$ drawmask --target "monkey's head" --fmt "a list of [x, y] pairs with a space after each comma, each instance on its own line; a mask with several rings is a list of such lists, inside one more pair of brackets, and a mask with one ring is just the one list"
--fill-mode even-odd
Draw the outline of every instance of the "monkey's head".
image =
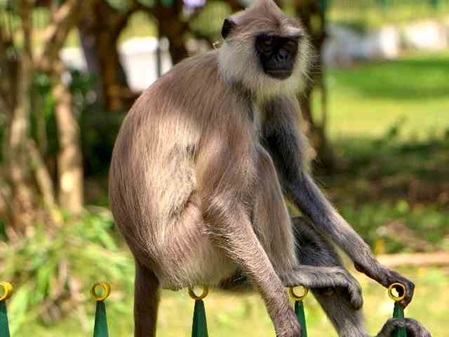
[[256, 0], [255, 4], [244, 11], [235, 14], [225, 19], [222, 28], [222, 36], [225, 40], [220, 50], [219, 64], [221, 73], [226, 80], [240, 84], [260, 98], [267, 97], [281, 93], [298, 91], [304, 84], [308, 69], [309, 63], [310, 44], [302, 25], [295, 19], [283, 13], [272, 0]]

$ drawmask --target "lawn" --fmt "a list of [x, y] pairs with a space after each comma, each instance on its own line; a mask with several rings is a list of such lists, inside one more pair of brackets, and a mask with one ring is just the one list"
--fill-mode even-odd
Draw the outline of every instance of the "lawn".
[[[449, 248], [449, 138], [449, 53], [441, 54], [409, 55], [400, 60], [357, 65], [347, 69], [334, 69], [326, 72], [330, 91], [329, 104], [329, 133], [338, 162], [337, 171], [332, 175], [319, 177], [319, 181], [346, 218], [350, 221], [377, 252], [429, 251]], [[257, 295], [231, 295], [212, 291], [206, 301], [210, 336], [214, 337], [237, 336], [274, 337], [273, 329], [262, 303]], [[434, 336], [445, 336], [449, 328], [449, 278], [447, 269], [426, 268], [400, 270], [417, 284], [415, 298], [406, 313], [420, 320], [432, 331]], [[189, 337], [193, 303], [184, 292], [163, 292], [159, 322], [159, 337]], [[55, 326], [45, 326], [32, 323], [22, 326], [13, 336], [74, 337], [92, 335], [94, 302], [86, 314], [81, 310]], [[366, 320], [370, 332], [374, 335], [391, 314], [392, 304], [383, 288], [360, 274], [358, 276], [364, 290]], [[115, 290], [108, 304], [111, 337], [132, 336], [131, 295]], [[316, 302], [311, 297], [306, 299], [306, 313], [308, 317], [309, 336], [335, 336]], [[411, 230], [405, 234], [403, 230], [404, 226]], [[10, 321], [14, 328], [14, 316]], [[133, 275], [122, 275], [129, 279]]]
[[418, 250], [405, 240], [401, 240], [401, 233], [388, 234], [388, 226], [400, 222], [412, 230], [415, 237], [422, 239], [421, 250], [449, 249], [449, 241], [449, 141], [449, 53], [428, 55], [424, 54], [406, 56], [400, 60], [356, 65], [349, 69], [334, 69], [327, 72], [330, 93], [329, 102], [329, 133], [339, 165], [335, 174], [318, 178], [322, 183], [342, 212], [372, 246], [379, 240], [385, 240], [387, 253], [402, 250]]
[[405, 57], [396, 61], [387, 61], [356, 65], [349, 69], [336, 69], [328, 71], [327, 81], [330, 93], [329, 108], [330, 112], [329, 121], [329, 133], [333, 139], [349, 138], [379, 137], [385, 135], [390, 128], [395, 125], [400, 125], [400, 136], [409, 140], [428, 140], [449, 133], [449, 52], [430, 56], [425, 54]]
[[327, 1], [329, 10], [327, 11], [328, 20], [333, 23], [350, 26], [358, 30], [363, 31], [373, 28], [377, 28], [389, 24], [399, 25], [422, 20], [437, 20], [447, 18], [449, 11], [449, 1], [445, 0], [428, 0], [426, 1], [412, 0], [330, 0]]

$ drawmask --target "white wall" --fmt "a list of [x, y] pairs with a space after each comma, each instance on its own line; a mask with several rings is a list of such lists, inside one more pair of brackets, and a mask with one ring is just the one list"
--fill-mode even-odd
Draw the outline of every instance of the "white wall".
[[[157, 79], [157, 60], [156, 56], [157, 38], [149, 37], [151, 38], [136, 38], [128, 40], [119, 46], [119, 54], [126, 72], [131, 89], [138, 91], [142, 91]], [[64, 62], [70, 66], [83, 71], [87, 71], [87, 66], [81, 48], [64, 48], [61, 55]], [[166, 72], [171, 68], [172, 64], [168, 49], [168, 40], [161, 40], [162, 73]]]
[[324, 48], [324, 59], [326, 64], [334, 66], [343, 66], [351, 63], [356, 60], [365, 59], [390, 59], [398, 57], [403, 50], [442, 50], [449, 47], [449, 19], [447, 20], [434, 20], [420, 21], [403, 25], [390, 25], [368, 31], [361, 33], [347, 27], [341, 26], [329, 25], [328, 32], [329, 37], [326, 42]]

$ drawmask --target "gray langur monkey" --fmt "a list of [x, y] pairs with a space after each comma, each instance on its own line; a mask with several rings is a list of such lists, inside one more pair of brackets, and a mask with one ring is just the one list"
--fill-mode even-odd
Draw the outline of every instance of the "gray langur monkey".
[[[225, 41], [221, 48], [183, 61], [149, 87], [134, 104], [121, 127], [113, 152], [109, 183], [110, 203], [114, 218], [135, 258], [136, 267], [134, 313], [136, 337], [155, 337], [159, 288], [177, 289], [202, 284], [215, 286], [236, 275], [244, 275], [262, 296], [278, 337], [300, 337], [300, 327], [283, 287], [301, 284], [312, 289], [341, 336], [368, 336], [358, 312], [363, 302], [359, 283], [343, 268], [331, 245], [322, 243], [329, 239], [343, 249], [355, 263], [356, 268], [386, 287], [395, 281], [406, 285], [407, 295], [401, 304], [406, 307], [413, 295], [413, 282], [379, 264], [366, 244], [328, 202], [305, 170], [304, 138], [298, 127], [299, 108], [295, 95], [307, 73], [309, 49], [308, 39], [299, 22], [287, 16], [270, 0], [259, 0], [248, 9], [224, 20], [222, 35]], [[390, 320], [378, 336], [387, 337], [398, 326], [405, 324], [410, 332], [416, 331], [416, 336], [425, 336], [425, 331], [417, 322], [410, 320]], [[289, 218], [282, 191], [302, 210], [311, 226]], [[297, 258], [295, 244], [295, 232], [301, 242]]]

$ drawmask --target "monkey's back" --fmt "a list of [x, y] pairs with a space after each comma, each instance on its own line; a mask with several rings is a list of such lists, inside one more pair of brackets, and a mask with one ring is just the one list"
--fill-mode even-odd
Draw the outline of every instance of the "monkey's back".
[[[241, 115], [241, 100], [224, 84], [218, 69], [218, 51], [214, 51], [183, 61], [149, 87], [134, 104], [124, 121], [116, 141], [111, 163], [109, 189], [111, 208], [115, 219], [125, 238], [132, 241], [152, 240], [151, 245], [155, 246], [167, 237], [186, 208], [188, 203], [198, 203], [196, 193], [198, 182], [198, 157], [205, 145], [222, 137], [232, 137], [233, 133], [246, 134], [240, 130], [235, 130], [235, 124], [245, 128], [245, 116]], [[146, 238], [141, 233], [147, 233]], [[196, 213], [193, 217], [201, 215]]]

